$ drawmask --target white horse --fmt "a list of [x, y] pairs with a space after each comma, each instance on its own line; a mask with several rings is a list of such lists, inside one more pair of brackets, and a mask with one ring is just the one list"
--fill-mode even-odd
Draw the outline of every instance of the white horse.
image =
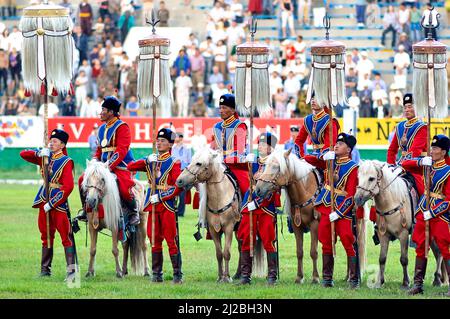
[[[225, 175], [226, 167], [222, 160], [222, 154], [208, 147], [205, 148], [195, 153], [189, 166], [185, 168], [176, 181], [177, 186], [183, 188], [189, 188], [199, 183], [200, 193], [199, 223], [201, 227], [208, 227], [210, 233], [215, 245], [218, 265], [218, 282], [232, 282], [229, 271], [229, 263], [231, 256], [230, 252], [232, 241], [234, 228], [241, 218], [239, 189], [235, 189], [233, 182]], [[263, 264], [264, 256], [261, 245], [255, 244], [255, 275], [260, 275], [264, 273]], [[225, 246], [222, 250], [221, 234], [225, 234]], [[223, 260], [225, 260], [225, 269], [223, 269]]]
[[[86, 205], [90, 208], [90, 212], [87, 213], [90, 237], [91, 242], [89, 267], [86, 277], [95, 276], [94, 267], [98, 232], [105, 228], [110, 230], [112, 235], [112, 252], [115, 258], [116, 274], [117, 278], [122, 278], [124, 274], [127, 274], [127, 267], [128, 249], [130, 249], [131, 255], [131, 261], [133, 272], [139, 275], [143, 274], [148, 276], [148, 268], [146, 238], [146, 229], [148, 213], [143, 212], [144, 194], [144, 185], [140, 182], [136, 180], [133, 190], [140, 214], [140, 223], [136, 228], [136, 232], [130, 234], [127, 241], [123, 243], [124, 256], [123, 263], [123, 271], [119, 262], [118, 238], [119, 234], [119, 223], [122, 212], [121, 201], [115, 175], [111, 173], [105, 164], [94, 159], [95, 160], [88, 161], [82, 185], [82, 189], [86, 196]], [[104, 214], [104, 218], [99, 219], [98, 212], [98, 205], [103, 204]]]
[[[408, 257], [409, 235], [413, 222], [414, 211], [417, 204], [417, 196], [412, 191], [404, 179], [397, 176], [387, 164], [376, 160], [366, 160], [359, 165], [358, 178], [359, 183], [355, 197], [356, 204], [361, 207], [370, 199], [374, 199], [377, 212], [378, 235], [380, 239], [380, 250], [379, 263], [380, 267], [376, 287], [380, 287], [385, 283], [384, 273], [390, 239], [393, 236], [400, 240], [401, 252], [400, 262], [403, 268], [403, 275], [402, 288], [408, 288], [410, 282], [407, 269], [408, 263]], [[431, 244], [436, 260], [437, 266], [434, 285], [440, 285], [441, 275], [441, 268], [442, 258], [435, 244]]]

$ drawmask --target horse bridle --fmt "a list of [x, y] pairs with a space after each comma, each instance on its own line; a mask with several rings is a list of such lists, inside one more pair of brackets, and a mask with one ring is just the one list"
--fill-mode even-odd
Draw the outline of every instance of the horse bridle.
[[[381, 191], [380, 184], [383, 177], [383, 172], [382, 170], [386, 164], [385, 162], [379, 171], [377, 167], [375, 167], [375, 168], [377, 172], [377, 181], [375, 185], [372, 189], [367, 189], [363, 187], [358, 185], [356, 189], [360, 189], [368, 193], [369, 193], [370, 197], [368, 198], [373, 199], [377, 194], [374, 193], [375, 188], [378, 187], [381, 193]], [[388, 185], [389, 186], [393, 181]], [[387, 188], [386, 186], [385, 190]]]
[[100, 197], [104, 197], [103, 196], [104, 191], [100, 188], [98, 186], [92, 185], [86, 185], [85, 188], [89, 189], [93, 188], [97, 190], [99, 193]]
[[[191, 184], [202, 183], [203, 183], [203, 182], [198, 180], [198, 175], [202, 173], [203, 172], [207, 171], [207, 169], [209, 168], [205, 167], [203, 169], [196, 173], [192, 172], [189, 168], [189, 166], [188, 165], [185, 169], [188, 173], [194, 176], [194, 182]], [[222, 182], [225, 176], [225, 174], [224, 173], [221, 179], [222, 180], [216, 181], [204, 181], [205, 182], [204, 183], [209, 184], [214, 184]]]

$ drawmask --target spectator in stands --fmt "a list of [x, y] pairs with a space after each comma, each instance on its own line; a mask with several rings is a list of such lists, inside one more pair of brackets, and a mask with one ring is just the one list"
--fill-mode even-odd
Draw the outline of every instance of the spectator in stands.
[[387, 109], [388, 97], [386, 90], [382, 89], [380, 85], [381, 84], [376, 84], [376, 85], [373, 91], [372, 90], [373, 111], [375, 111], [377, 115], [377, 118], [380, 119], [384, 118], [388, 113]]
[[8, 86], [7, 82], [8, 78], [9, 59], [7, 54], [8, 53], [3, 50], [5, 49], [0, 49], [0, 94], [2, 97], [7, 90]]
[[164, 1], [160, 1], [159, 6], [158, 15], [159, 21], [160, 19], [159, 26], [162, 27], [168, 27], [169, 25], [168, 21], [169, 21], [170, 16], [170, 12], [166, 7], [166, 5]]
[[[176, 132], [175, 142], [172, 148], [172, 153], [171, 153], [173, 157], [176, 162], [180, 162], [181, 170], [183, 170], [191, 163], [192, 157], [192, 152], [191, 148], [184, 143], [184, 135], [180, 132]], [[179, 199], [177, 213], [178, 216], [183, 217], [185, 213], [185, 202], [186, 190], [182, 190], [179, 194]]]
[[233, 85], [235, 84], [236, 71], [237, 65], [237, 57], [236, 55], [232, 55], [229, 59], [228, 64], [227, 62], [227, 67], [229, 79], [228, 79], [232, 86]]
[[402, 32], [399, 37], [399, 40], [398, 45], [395, 51], [399, 52], [398, 51], [398, 47], [401, 45], [403, 45], [405, 51], [412, 59], [412, 44], [408, 37], [407, 33], [403, 32]]
[[209, 81], [208, 81], [211, 86], [211, 87], [216, 86], [221, 82], [224, 82], [224, 78], [222, 73], [219, 72], [219, 68], [218, 66], [214, 66], [213, 68], [213, 72], [209, 77]]
[[359, 92], [363, 91], [365, 87], [368, 87], [371, 92], [372, 81], [370, 79], [369, 73], [365, 73], [367, 74], [364, 74], [363, 78], [358, 80], [357, 85], [357, 91]]
[[379, 72], [375, 71], [373, 72], [374, 78], [370, 86], [368, 87], [372, 90], [374, 90], [376, 85], [380, 85], [381, 89], [386, 90], [387, 90], [387, 87], [385, 81], [381, 78], [381, 74]]
[[294, 72], [295, 76], [300, 83], [300, 89], [304, 88], [303, 87], [307, 82], [306, 76], [307, 76], [309, 71], [306, 66], [306, 63], [303, 63], [301, 59], [299, 58], [298, 57], [295, 61], [295, 64], [289, 69], [292, 70]]
[[365, 26], [367, 1], [365, 0], [356, 0], [355, 4], [356, 10], [356, 17], [358, 26], [362, 26], [361, 27]]
[[[87, 86], [89, 79], [87, 78], [86, 73], [82, 70], [81, 70], [78, 75], [75, 81], [75, 92], [77, 109], [80, 109], [88, 93]], [[81, 114], [81, 109], [80, 112]]]
[[356, 69], [356, 64], [353, 60], [352, 58], [352, 54], [350, 53], [346, 55], [345, 62], [345, 74], [347, 75], [349, 74], [349, 70], [352, 69], [355, 71]]
[[91, 5], [86, 1], [88, 0], [82, 0], [79, 6], [78, 10], [79, 14], [78, 15], [82, 33], [88, 36], [90, 36], [92, 32], [93, 11]]
[[303, 36], [299, 35], [297, 36], [297, 40], [294, 44], [294, 46], [296, 53], [295, 53], [297, 58], [300, 58], [303, 63], [306, 63], [306, 48], [307, 48], [306, 44], [303, 40]]
[[173, 75], [178, 77], [180, 75], [180, 71], [183, 70], [184, 71], [186, 75], [190, 75], [191, 69], [191, 65], [189, 59], [186, 55], [184, 49], [181, 49], [177, 57], [174, 62], [172, 70]]
[[274, 71], [278, 73], [278, 75], [281, 75], [283, 70], [283, 66], [282, 65], [277, 57], [274, 57], [270, 64], [268, 68], [269, 74], [272, 74]]
[[191, 139], [191, 142], [192, 148], [195, 154], [197, 152], [207, 145], [208, 142], [206, 136], [202, 134], [202, 127], [201, 125], [195, 126], [194, 124], [194, 134]]
[[214, 56], [215, 66], [219, 67], [219, 71], [223, 76], [226, 81], [227, 79], [227, 70], [226, 66], [227, 54], [227, 48], [223, 40], [219, 40], [213, 52]]
[[231, 6], [231, 10], [233, 13], [234, 14], [233, 19], [239, 24], [243, 23], [244, 21], [243, 4], [242, 6], [241, 0], [233, 0], [230, 6]]
[[202, 56], [199, 48], [196, 48], [195, 51], [194, 55], [190, 56], [189, 57], [190, 62], [191, 66], [191, 74], [193, 87], [196, 91], [197, 89], [198, 83], [199, 83], [204, 81], [205, 65], [205, 58]]
[[372, 28], [376, 28], [379, 23], [380, 15], [380, 9], [378, 5], [375, 1], [376, 0], [367, 0], [368, 4], [366, 10], [366, 27], [372, 29]]
[[395, 82], [398, 88], [401, 89], [406, 89], [407, 71], [410, 64], [410, 56], [405, 52], [403, 44], [398, 47], [398, 52], [395, 54], [394, 59], [395, 78]]
[[295, 146], [295, 142], [296, 138], [299, 133], [299, 127], [297, 126], [291, 126], [290, 129], [290, 139], [285, 142], [284, 145], [284, 150], [288, 150], [290, 149], [294, 150]]
[[125, 11], [120, 17], [119, 21], [118, 26], [121, 32], [121, 41], [124, 42], [127, 36], [130, 29], [135, 26], [135, 19], [133, 15], [132, 16], [130, 11]]
[[207, 117], [208, 115], [207, 110], [208, 108], [206, 104], [205, 103], [204, 98], [203, 96], [199, 96], [197, 99], [197, 100], [192, 106], [191, 111], [189, 115], [191, 117]]
[[290, 33], [290, 37], [294, 37], [295, 35], [294, 22], [294, 8], [293, 4], [291, 0], [277, 0], [273, 3], [279, 3], [281, 10], [281, 21], [282, 37], [285, 38], [287, 37], [287, 33], [286, 31], [288, 25], [289, 27]]
[[410, 9], [406, 7], [407, 6], [403, 3], [400, 3], [398, 14], [398, 19], [400, 28], [400, 32], [402, 32], [409, 33], [410, 29], [410, 24], [409, 26], [410, 20]]
[[[107, 15], [109, 15], [109, 1], [107, 0], [101, 0], [99, 7], [99, 14], [102, 20], [104, 20]], [[64, 0], [66, 1], [68, 0]]]
[[68, 94], [65, 98], [63, 102], [60, 104], [59, 108], [61, 111], [61, 115], [64, 116], [76, 116], [76, 108], [75, 103], [72, 96]]
[[361, 103], [360, 99], [357, 94], [357, 91], [355, 90], [354, 89], [351, 93], [350, 97], [348, 99], [348, 104], [349, 108], [355, 112], [356, 112], [356, 118], [360, 117], [359, 116], [359, 110]]
[[98, 146], [98, 125], [99, 124], [95, 123], [91, 132], [88, 138], [88, 143], [89, 145], [91, 158], [93, 158], [95, 156]]
[[282, 89], [284, 88], [278, 88], [277, 91], [274, 96], [275, 108], [275, 117], [280, 118], [287, 118], [287, 110], [286, 106], [288, 99], [288, 94]]
[[101, 107], [99, 103], [95, 100], [93, 98], [92, 94], [87, 94], [85, 98], [82, 101], [81, 107], [80, 110], [80, 117], [94, 118], [98, 117], [101, 111]]
[[132, 95], [134, 96], [130, 96], [129, 100], [127, 103], [125, 108], [127, 112], [127, 115], [131, 117], [137, 117], [138, 115], [138, 111], [140, 106], [138, 101], [137, 100], [136, 96]]
[[371, 117], [372, 115], [372, 109], [371, 92], [368, 86], [369, 85], [365, 85], [361, 91], [359, 93], [360, 103], [359, 116], [362, 117]]
[[178, 106], [178, 117], [187, 117], [189, 109], [189, 101], [190, 91], [193, 85], [190, 77], [186, 75], [185, 71], [182, 68], [180, 71], [180, 75], [176, 78], [175, 83], [175, 92], [176, 102]]
[[346, 76], [345, 83], [346, 97], [350, 97], [351, 96], [353, 91], [357, 92], [356, 91], [357, 83], [358, 82], [356, 74], [354, 68], [350, 68], [349, 70], [349, 74], [347, 75]]
[[415, 43], [418, 42], [422, 40], [421, 32], [421, 21], [422, 17], [420, 12], [417, 7], [418, 4], [411, 6], [410, 21], [410, 38], [414, 44]]
[[9, 36], [9, 30], [3, 24], [4, 29], [1, 33], [0, 38], [0, 49], [2, 49], [6, 52], [9, 52], [11, 46]]
[[82, 32], [81, 27], [77, 25], [76, 25], [73, 30], [73, 39], [74, 37], [75, 46], [77, 49], [79, 53], [79, 60], [80, 62], [88, 58], [87, 54], [88, 50], [88, 36]]
[[282, 57], [285, 63], [285, 66], [290, 67], [295, 63], [296, 51], [296, 50], [292, 41], [288, 39], [285, 39], [281, 44], [283, 52], [283, 57]]
[[368, 58], [368, 54], [367, 51], [362, 51], [361, 54], [361, 58], [358, 62], [356, 66], [356, 70], [358, 77], [358, 82], [364, 80], [366, 74], [370, 75], [374, 68], [374, 65], [372, 61]]
[[298, 17], [297, 15], [298, 23], [304, 26], [309, 25], [310, 23], [310, 17], [309, 17], [311, 6], [311, 0], [299, 0], [297, 1], [298, 5]]
[[283, 88], [283, 85], [282, 80], [277, 71], [273, 71], [269, 79], [270, 88], [270, 92], [271, 100], [275, 99], [274, 98], [274, 96], [277, 92], [278, 88]]
[[392, 43], [391, 47], [394, 48], [396, 43], [396, 35], [398, 31], [399, 27], [398, 15], [395, 11], [394, 7], [391, 5], [389, 5], [387, 11], [384, 16], [383, 19], [383, 25], [384, 29], [382, 33], [381, 46], [384, 47], [385, 45], [385, 38], [387, 33], [391, 32], [392, 34]]
[[263, 0], [263, 5], [264, 11], [263, 9], [263, 14], [270, 16], [274, 14], [273, 1], [274, 0]]
[[236, 20], [232, 20], [230, 27], [226, 29], [228, 51], [231, 52], [232, 47], [236, 45], [236, 43], [237, 45], [239, 40], [245, 40], [245, 33], [242, 27], [238, 24]]
[[224, 9], [220, 1], [216, 1], [214, 4], [213, 8], [210, 10], [209, 15], [209, 16], [216, 24], [223, 19], [224, 19], [225, 14]]
[[15, 48], [18, 52], [21, 52], [22, 46], [22, 41], [23, 37], [21, 32], [18, 28], [17, 26], [13, 26], [13, 28], [11, 34], [9, 35], [10, 49], [11, 50]]
[[[58, 116], [59, 114], [59, 110], [58, 106], [54, 103], [50, 102], [49, 104], [48, 102], [48, 118], [52, 118]], [[42, 105], [39, 107], [38, 115], [43, 116], [44, 114], [44, 104], [40, 104]], [[18, 102], [14, 102], [12, 99], [13, 103], [17, 103]]]
[[297, 101], [299, 92], [300, 90], [300, 81], [296, 78], [294, 73], [293, 71], [289, 71], [288, 75], [285, 81], [284, 82], [284, 90], [289, 97], [294, 97], [295, 101]]
[[[249, 0], [248, 3], [248, 11], [253, 15], [258, 15], [262, 13], [263, 9], [263, 1], [261, 0]], [[274, 3], [275, 5], [275, 2]]]
[[199, 48], [205, 61], [205, 73], [204, 82], [208, 84], [209, 84], [209, 76], [211, 73], [214, 57], [213, 53], [214, 53], [215, 44], [212, 42], [212, 38], [209, 36], [207, 36], [205, 41], [201, 42], [201, 43]]
[[297, 108], [295, 99], [293, 97], [289, 97], [286, 106], [286, 118], [294, 118], [295, 116], [295, 112]]
[[214, 103], [214, 107], [212, 116], [215, 117], [219, 116], [219, 101], [221, 96], [225, 94], [229, 93], [229, 91], [225, 86], [223, 82], [219, 82], [217, 85], [213, 86], [211, 86], [212, 91], [212, 95]]
[[403, 106], [401, 98], [399, 96], [395, 96], [394, 98], [394, 102], [390, 104], [389, 115], [390, 117], [395, 118], [402, 118], [403, 116]]
[[17, 11], [16, 4], [16, 0], [4, 0], [3, 2], [2, 0], [1, 10], [2, 20], [5, 20], [6, 18], [7, 17], [11, 17], [16, 16], [16, 9]]

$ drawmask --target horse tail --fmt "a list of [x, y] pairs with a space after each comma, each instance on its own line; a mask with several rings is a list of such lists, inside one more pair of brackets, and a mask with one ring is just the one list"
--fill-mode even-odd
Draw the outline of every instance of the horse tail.
[[135, 232], [131, 233], [129, 239], [129, 244], [131, 264], [132, 269], [133, 273], [140, 276], [144, 275], [144, 271], [146, 263], [145, 260], [146, 256], [145, 252], [147, 248], [146, 247], [146, 236], [148, 213], [143, 211], [144, 197], [144, 187], [142, 183], [136, 180], [135, 181], [135, 187], [133, 188], [133, 192], [135, 196], [140, 214], [140, 223], [137, 227]]
[[206, 184], [204, 183], [199, 183], [199, 188], [200, 200], [198, 214], [198, 218], [199, 226], [203, 228], [207, 227], [206, 226], [206, 222], [207, 202], [207, 193]]
[[357, 219], [357, 242], [360, 270], [360, 274], [362, 278], [366, 268], [366, 222], [365, 215], [362, 219]]
[[267, 273], [267, 269], [265, 261], [266, 257], [266, 254], [261, 239], [257, 237], [256, 242], [255, 240], [254, 255], [253, 259], [254, 263], [253, 268], [254, 269], [253, 274], [254, 272], [255, 277], [262, 278], [266, 277]]

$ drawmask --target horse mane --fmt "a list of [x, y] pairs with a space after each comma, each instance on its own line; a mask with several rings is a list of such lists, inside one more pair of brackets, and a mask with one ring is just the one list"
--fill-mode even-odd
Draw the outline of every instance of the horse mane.
[[267, 161], [274, 159], [280, 164], [280, 174], [285, 175], [289, 174], [289, 168], [293, 168], [292, 172], [295, 178], [299, 180], [303, 180], [309, 173], [313, 171], [314, 167], [303, 159], [299, 159], [295, 154], [289, 153], [287, 160], [285, 157], [286, 150], [277, 150], [269, 155]]
[[[269, 162], [274, 159], [279, 163], [280, 167], [280, 175], [286, 175], [290, 173], [288, 169], [293, 168], [292, 172], [295, 178], [303, 184], [306, 182], [306, 177], [313, 171], [314, 167], [310, 164], [304, 160], [299, 158], [291, 152], [287, 158], [287, 160], [285, 157], [286, 150], [277, 150], [270, 154], [267, 160]], [[285, 191], [285, 201], [283, 213], [290, 214], [291, 210], [291, 201], [289, 195], [287, 191]]]
[[118, 225], [118, 221], [120, 217], [121, 209], [121, 203], [120, 196], [115, 176], [105, 166], [103, 163], [96, 160], [93, 160], [89, 162], [85, 171], [85, 176], [82, 184], [82, 188], [85, 189], [90, 176], [95, 175], [103, 177], [105, 181], [105, 186], [104, 195], [101, 199], [105, 212], [104, 217], [105, 226], [113, 232], [116, 232]]

